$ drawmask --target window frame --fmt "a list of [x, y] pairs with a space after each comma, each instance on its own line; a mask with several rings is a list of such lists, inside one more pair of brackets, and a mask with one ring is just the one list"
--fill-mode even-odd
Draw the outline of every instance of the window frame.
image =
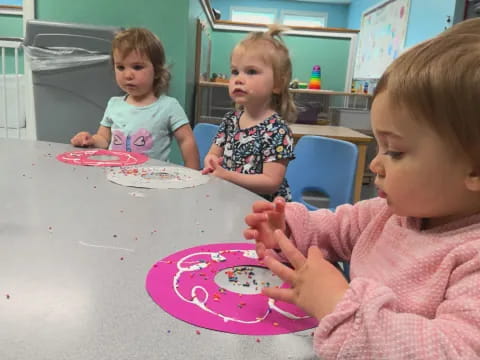
[[1, 5], [0, 3], [0, 14], [3, 15], [9, 15], [22, 16], [23, 14], [23, 7], [19, 6], [5, 5]]
[[277, 21], [278, 15], [278, 10], [274, 8], [256, 8], [252, 7], [236, 6], [231, 6], [230, 9], [230, 17], [231, 21], [236, 22], [240, 22], [256, 24], [257, 23], [251, 22], [247, 22], [243, 21], [233, 20], [233, 16], [235, 11], [242, 12], [246, 12], [269, 15], [273, 15], [273, 19], [271, 24], [275, 23]]
[[289, 26], [298, 26], [305, 27], [305, 25], [290, 25], [284, 24], [285, 15], [290, 16], [306, 17], [315, 18], [319, 18], [324, 19], [324, 25], [322, 26], [314, 26], [317, 27], [328, 27], [328, 13], [324, 12], [315, 12], [303, 11], [286, 9], [282, 9], [280, 15], [279, 23]]

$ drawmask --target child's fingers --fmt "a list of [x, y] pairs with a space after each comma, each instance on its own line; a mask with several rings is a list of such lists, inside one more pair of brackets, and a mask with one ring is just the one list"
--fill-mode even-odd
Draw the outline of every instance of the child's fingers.
[[81, 145], [82, 143], [82, 137], [77, 134], [73, 137], [72, 137], [71, 141], [72, 145], [77, 146]]
[[274, 236], [281, 250], [284, 255], [293, 266], [295, 269], [299, 269], [305, 264], [306, 260], [305, 256], [301, 253], [285, 235], [282, 231], [278, 229], [274, 231]]
[[90, 135], [85, 135], [82, 140], [82, 146], [87, 146], [91, 145], [92, 141], [92, 139]]
[[210, 173], [213, 172], [213, 169], [208, 167], [204, 167], [201, 172], [201, 174], [205, 175]]
[[249, 228], [245, 230], [244, 230], [243, 234], [245, 239], [249, 240], [253, 240], [257, 238], [258, 236], [258, 231], [254, 229], [250, 228]]
[[327, 271], [332, 271], [336, 273], [339, 271], [333, 264], [326, 260], [322, 251], [316, 246], [310, 246], [308, 250], [307, 256], [309, 260], [313, 263], [317, 264], [322, 267], [324, 271], [321, 273], [326, 275]]
[[252, 209], [254, 213], [258, 213], [266, 211], [271, 211], [275, 209], [275, 205], [273, 203], [265, 201], [257, 201], [253, 203], [252, 208]]
[[322, 260], [326, 262], [326, 261], [322, 252], [317, 246], [310, 246], [308, 250], [307, 256], [317, 262]]
[[210, 165], [211, 172], [215, 171], [215, 170], [217, 167], [218, 166], [217, 163], [214, 158], [210, 158], [208, 162], [209, 167]]
[[246, 216], [244, 220], [246, 224], [250, 227], [254, 227], [259, 225], [259, 224], [268, 220], [268, 215], [265, 213], [262, 212], [258, 213], [251, 213]]
[[269, 256], [274, 257], [272, 258], [277, 258], [278, 256], [278, 252], [277, 254], [278, 249], [277, 251], [271, 249], [267, 249], [266, 248], [264, 257]]
[[292, 269], [283, 264], [276, 259], [270, 256], [266, 256], [263, 260], [266, 266], [275, 274], [280, 277], [283, 281], [293, 285], [295, 282], [296, 277], [295, 270]]
[[294, 303], [294, 291], [291, 289], [286, 288], [270, 287], [266, 287], [262, 289], [262, 294], [266, 295], [267, 296], [276, 300], [283, 301], [290, 303]]
[[259, 259], [260, 260], [261, 260], [265, 257], [266, 253], [266, 249], [265, 245], [261, 242], [256, 241], [256, 252]]
[[276, 197], [273, 202], [275, 206], [275, 210], [279, 212], [284, 212], [285, 206], [286, 206], [286, 202], [284, 198], [282, 197]]
[[249, 229], [251, 228], [243, 230], [243, 237], [248, 240], [255, 240], [258, 236], [258, 231], [254, 229]]

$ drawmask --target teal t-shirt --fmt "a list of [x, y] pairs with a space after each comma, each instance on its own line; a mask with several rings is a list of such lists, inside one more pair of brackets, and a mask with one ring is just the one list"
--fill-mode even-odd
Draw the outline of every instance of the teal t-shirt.
[[117, 97], [112, 97], [109, 101], [100, 125], [111, 128], [111, 140], [109, 149], [114, 150], [142, 153], [152, 158], [161, 160], [168, 161], [169, 152], [173, 134], [178, 128], [189, 123], [189, 122], [184, 110], [176, 99], [165, 95], [161, 95], [156, 102], [146, 106], [138, 107], [127, 103], [125, 96]]

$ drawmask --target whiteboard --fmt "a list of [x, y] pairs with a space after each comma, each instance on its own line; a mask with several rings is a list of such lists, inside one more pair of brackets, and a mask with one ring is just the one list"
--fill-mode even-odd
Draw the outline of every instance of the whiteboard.
[[405, 39], [407, 30], [410, 4], [410, 0], [388, 0], [366, 10], [362, 14], [357, 53], [354, 70], [354, 79], [379, 79], [387, 67], [393, 60], [397, 58], [404, 48]]

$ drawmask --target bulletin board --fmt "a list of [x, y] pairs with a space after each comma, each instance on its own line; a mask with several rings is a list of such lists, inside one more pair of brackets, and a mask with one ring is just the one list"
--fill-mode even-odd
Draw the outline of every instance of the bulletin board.
[[354, 79], [379, 79], [389, 64], [398, 57], [404, 48], [405, 39], [407, 31], [410, 5], [410, 0], [388, 0], [371, 8], [362, 13], [357, 53], [354, 70]]

